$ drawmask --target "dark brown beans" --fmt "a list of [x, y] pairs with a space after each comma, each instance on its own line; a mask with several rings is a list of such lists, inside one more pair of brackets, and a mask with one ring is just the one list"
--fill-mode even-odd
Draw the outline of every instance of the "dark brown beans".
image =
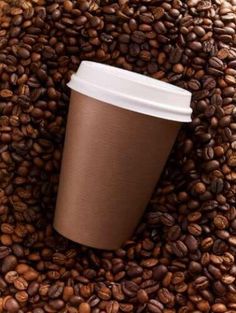
[[2, 262], [1, 267], [1, 272], [4, 273], [8, 272], [14, 269], [15, 269], [15, 268], [17, 264], [17, 258], [13, 255], [9, 255], [5, 257]]
[[21, 58], [26, 59], [30, 56], [30, 52], [25, 48], [21, 47], [20, 49], [19, 47], [18, 54]]
[[[147, 312], [153, 313], [218, 312], [234, 313], [235, 307], [235, 278], [236, 272], [234, 256], [236, 249], [235, 171], [236, 165], [236, 118], [235, 101], [236, 89], [235, 0], [141, 1], [85, 1], [63, 0], [11, 1], [3, 0], [0, 4], [0, 202], [1, 231], [0, 236], [0, 311], [41, 313], [46, 312], [90, 313]], [[57, 192], [70, 92], [66, 85], [82, 60], [91, 60], [116, 66], [153, 77], [192, 91], [192, 122], [184, 125], [176, 139], [176, 143], [143, 218], [133, 235], [116, 251], [103, 251], [85, 247], [71, 242], [54, 232], [52, 228], [53, 214]]]
[[131, 38], [135, 43], [140, 44], [141, 44], [145, 41], [146, 37], [146, 36], [143, 32], [139, 31], [134, 31], [134, 32], [131, 36]]
[[153, 278], [158, 281], [158, 280], [162, 280], [167, 272], [168, 272], [167, 267], [164, 265], [159, 265], [153, 269]]
[[17, 301], [13, 298], [9, 296], [5, 299], [3, 300], [5, 300], [4, 307], [5, 310], [10, 313], [19, 312], [20, 307]]

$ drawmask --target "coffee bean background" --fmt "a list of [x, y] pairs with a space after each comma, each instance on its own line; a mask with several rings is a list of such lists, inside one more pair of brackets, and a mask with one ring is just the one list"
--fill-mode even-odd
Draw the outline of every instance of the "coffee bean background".
[[[192, 313], [236, 313], [236, 266], [235, 262], [236, 244], [236, 30], [236, 1], [216, 0], [88, 0], [0, 0], [0, 312], [37, 313], [49, 312], [90, 313], [148, 312], [153, 313]], [[70, 93], [66, 84], [82, 60], [92, 60], [109, 64], [140, 73], [183, 87], [193, 93], [193, 121], [181, 130], [165, 170], [144, 216], [132, 238], [120, 249], [114, 252], [106, 252], [87, 248], [70, 242], [53, 231], [52, 224], [66, 123], [66, 117]]]

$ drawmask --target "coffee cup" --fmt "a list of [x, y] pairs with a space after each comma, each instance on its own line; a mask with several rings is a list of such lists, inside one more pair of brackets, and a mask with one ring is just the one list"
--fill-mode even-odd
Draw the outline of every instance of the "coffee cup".
[[123, 242], [131, 236], [141, 217], [152, 195], [182, 123], [191, 121], [191, 110], [190, 106], [191, 94], [187, 91], [167, 83], [132, 72], [106, 65], [88, 61], [83, 61], [78, 70], [72, 77], [68, 85], [72, 90], [71, 94], [64, 148], [54, 223], [55, 229], [64, 236], [76, 242], [89, 246], [102, 249], [111, 250], [119, 248]]

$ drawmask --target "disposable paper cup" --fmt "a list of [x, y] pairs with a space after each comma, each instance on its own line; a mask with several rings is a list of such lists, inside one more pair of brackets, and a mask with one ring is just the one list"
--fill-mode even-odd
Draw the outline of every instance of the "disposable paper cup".
[[58, 194], [54, 223], [56, 230], [67, 238], [79, 243], [101, 249], [116, 249], [132, 234], [152, 194], [182, 122], [189, 122], [191, 113], [190, 105], [191, 93], [166, 83], [155, 80], [142, 75], [105, 65], [92, 62], [83, 61], [76, 74], [72, 75], [71, 81], [68, 85], [72, 89]]

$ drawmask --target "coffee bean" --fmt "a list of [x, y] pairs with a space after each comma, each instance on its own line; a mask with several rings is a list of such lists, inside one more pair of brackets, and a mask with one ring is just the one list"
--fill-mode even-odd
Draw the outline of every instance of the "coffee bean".
[[205, 35], [206, 33], [205, 29], [203, 27], [199, 26], [195, 26], [193, 30], [197, 35], [201, 37]]
[[111, 297], [111, 290], [105, 286], [101, 286], [103, 287], [99, 288], [97, 294], [100, 299], [105, 300], [109, 300]]
[[174, 295], [166, 288], [161, 288], [158, 292], [158, 297], [161, 303], [166, 304], [170, 304], [174, 302]]
[[135, 296], [138, 290], [138, 286], [135, 282], [129, 281], [124, 281], [122, 284], [122, 289], [125, 295], [130, 296], [128, 297], [132, 297]]
[[9, 255], [5, 257], [2, 262], [1, 268], [1, 272], [4, 273], [8, 272], [15, 269], [15, 268], [17, 264], [17, 258], [13, 255]]
[[5, 299], [3, 300], [5, 300], [4, 307], [5, 310], [10, 313], [19, 312], [20, 307], [17, 301], [13, 298], [9, 296], [10, 297], [8, 297]]
[[11, 284], [14, 283], [14, 282], [18, 277], [19, 276], [17, 272], [15, 271], [10, 271], [6, 273], [4, 277], [6, 282]]
[[169, 59], [170, 63], [174, 64], [178, 64], [176, 63], [180, 62], [181, 58], [183, 54], [183, 49], [182, 49], [179, 47], [172, 47], [171, 52], [170, 50], [170, 55]]
[[216, 82], [212, 77], [208, 77], [204, 80], [203, 84], [203, 88], [208, 89], [206, 90], [210, 90], [216, 87]]
[[193, 187], [193, 190], [198, 194], [202, 194], [206, 191], [206, 187], [205, 186], [202, 182], [200, 182], [196, 183]]
[[161, 222], [165, 225], [168, 226], [173, 226], [175, 222], [173, 217], [169, 214], [167, 213], [163, 213], [160, 217]]
[[188, 251], [187, 246], [181, 241], [179, 240], [174, 243], [172, 243], [172, 250], [174, 254], [178, 257], [182, 257], [186, 256]]
[[34, 281], [30, 283], [27, 289], [27, 291], [29, 295], [30, 296], [32, 297], [33, 295], [34, 297], [35, 293], [36, 295], [39, 289], [39, 283], [36, 281]]
[[197, 289], [201, 289], [199, 290], [206, 289], [209, 283], [208, 279], [206, 278], [208, 277], [203, 276], [199, 276], [194, 282], [194, 287]]
[[151, 268], [155, 266], [158, 262], [156, 259], [152, 258], [144, 260], [139, 264], [145, 268]]
[[18, 54], [21, 58], [26, 59], [30, 57], [30, 52], [25, 48], [21, 47], [20, 49], [19, 47]]
[[164, 308], [162, 304], [158, 301], [153, 299], [149, 301], [147, 305], [148, 308], [151, 313], [160, 313], [162, 312]]
[[23, 303], [27, 301], [28, 300], [28, 296], [27, 292], [23, 291], [18, 291], [15, 295], [16, 300], [20, 303]]
[[122, 290], [121, 285], [116, 285], [115, 283], [112, 287], [112, 294], [114, 298], [115, 299], [119, 301], [121, 301], [125, 299], [125, 296]]
[[217, 160], [214, 160], [207, 162], [204, 167], [206, 168], [204, 169], [208, 172], [210, 172], [219, 168], [219, 162]]
[[158, 281], [163, 279], [166, 274], [168, 271], [167, 267], [164, 265], [160, 265], [156, 266], [153, 270], [153, 278]]
[[192, 235], [187, 235], [184, 241], [184, 242], [189, 250], [195, 252], [198, 247], [198, 242], [196, 238]]
[[147, 292], [143, 289], [139, 289], [141, 290], [138, 290], [137, 294], [137, 298], [140, 303], [147, 303], [149, 299]]
[[78, 312], [81, 313], [90, 313], [91, 311], [91, 309], [88, 303], [81, 303], [79, 306]]
[[229, 157], [228, 162], [227, 162], [230, 167], [235, 167], [236, 165], [236, 156], [233, 155]]
[[0, 291], [3, 292], [4, 292], [7, 286], [7, 284], [4, 280], [4, 279], [0, 277]]
[[0, 259], [3, 259], [8, 256], [11, 252], [10, 248], [9, 248], [5, 246], [1, 246], [0, 249]]
[[12, 97], [13, 93], [11, 90], [7, 89], [2, 89], [0, 92], [0, 97], [4, 98], [8, 98]]
[[174, 241], [178, 239], [181, 233], [181, 230], [179, 226], [177, 225], [173, 225], [175, 226], [170, 227], [167, 235], [169, 240]]
[[64, 1], [63, 5], [66, 11], [71, 12], [73, 8], [73, 3], [71, 1], [67, 0], [65, 1]]
[[59, 299], [55, 299], [57, 300], [53, 300], [49, 301], [49, 306], [54, 310], [61, 310], [64, 306], [64, 301]]
[[216, 179], [214, 179], [211, 183], [210, 187], [212, 192], [216, 194], [220, 194], [223, 190], [224, 186], [224, 181], [220, 178]]
[[202, 46], [201, 42], [195, 41], [191, 41], [189, 44], [189, 48], [193, 50], [194, 51], [200, 51], [202, 48]]
[[146, 36], [143, 32], [139, 31], [134, 31], [132, 35], [131, 36], [132, 41], [133, 41], [138, 44], [143, 44], [141, 43], [145, 42]]
[[227, 218], [225, 216], [221, 215], [217, 215], [216, 217], [215, 215], [214, 221], [214, 225], [219, 229], [223, 229], [227, 228], [229, 224]]
[[118, 313], [119, 311], [119, 303], [116, 301], [110, 301], [106, 306], [106, 312], [109, 313]]
[[17, 273], [19, 274], [23, 274], [27, 272], [30, 268], [27, 264], [21, 263], [22, 264], [17, 264], [16, 269]]
[[216, 313], [226, 312], [227, 308], [223, 303], [216, 303], [218, 304], [214, 304], [211, 306], [211, 310]]
[[154, 27], [155, 31], [159, 34], [166, 34], [167, 32], [167, 30], [163, 22], [161, 21], [159, 21], [155, 23]]
[[228, 239], [228, 240], [231, 245], [236, 246], [236, 236], [233, 236]]
[[126, 313], [130, 312], [133, 312], [134, 308], [132, 304], [126, 303], [120, 303], [120, 308], [122, 312], [128, 312]]
[[221, 279], [224, 284], [228, 285], [232, 284], [235, 280], [235, 277], [231, 275], [227, 274], [226, 274], [222, 276], [222, 279]]
[[130, 266], [132, 267], [128, 267], [127, 271], [127, 275], [131, 277], [136, 277], [140, 276], [143, 272], [143, 268], [139, 266]]
[[57, 298], [62, 294], [63, 290], [63, 286], [58, 284], [55, 284], [53, 285], [49, 288], [48, 293], [49, 297], [53, 299]]
[[209, 63], [212, 67], [220, 70], [223, 69], [224, 65], [221, 59], [220, 59], [216, 57], [212, 57], [209, 61]]
[[208, 301], [206, 300], [199, 300], [201, 301], [197, 302], [197, 308], [202, 312], [209, 312], [210, 310], [210, 305]]
[[194, 236], [200, 236], [202, 234], [202, 230], [201, 226], [195, 223], [191, 223], [190, 225], [189, 223], [188, 229], [189, 233], [193, 235]]
[[28, 286], [28, 284], [26, 280], [22, 277], [19, 277], [15, 279], [13, 283], [16, 289], [19, 290], [26, 290]]
[[184, 66], [182, 64], [178, 63], [179, 64], [175, 64], [173, 67], [173, 72], [176, 73], [180, 74], [184, 72]]

